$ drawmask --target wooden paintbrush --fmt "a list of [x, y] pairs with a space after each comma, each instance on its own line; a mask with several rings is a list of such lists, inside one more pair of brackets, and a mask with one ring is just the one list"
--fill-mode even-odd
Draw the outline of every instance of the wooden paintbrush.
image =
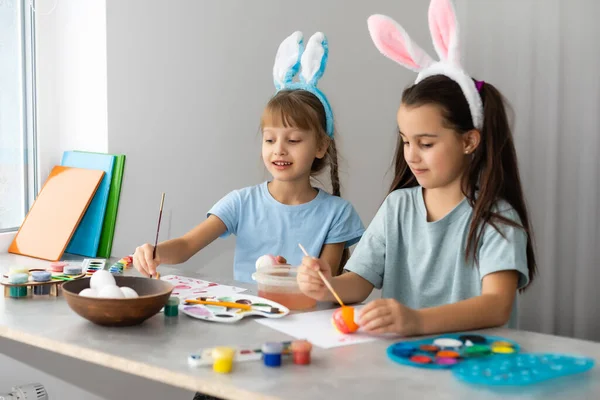
[[[164, 205], [165, 193], [163, 192], [161, 197], [161, 201], [160, 205], [158, 222], [155, 240], [153, 251], [153, 259], [157, 258], [156, 257], [157, 248], [159, 235], [160, 226], [162, 217], [163, 205]], [[160, 276], [158, 272], [157, 272], [155, 276], [156, 279], [159, 279]]]
[[[325, 277], [319, 269], [318, 271], [317, 271], [320, 277], [326, 286], [335, 298], [342, 307], [345, 307], [344, 303], [343, 303], [338, 295], [333, 288], [330, 283]], [[310, 256], [305, 249], [300, 243], [299, 246], [302, 251], [306, 257], [310, 257]]]
[[266, 306], [257, 306], [250, 304], [246, 304], [230, 302], [218, 301], [204, 300], [204, 298], [199, 298], [195, 299], [186, 299], [185, 302], [187, 304], [198, 304], [218, 306], [230, 308], [237, 308], [245, 310], [255, 310], [270, 313], [280, 313], [280, 309], [276, 307]]

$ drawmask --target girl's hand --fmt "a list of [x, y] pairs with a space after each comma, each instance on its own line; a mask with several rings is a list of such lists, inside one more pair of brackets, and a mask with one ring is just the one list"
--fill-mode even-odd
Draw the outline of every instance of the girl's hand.
[[146, 277], [152, 277], [156, 275], [156, 270], [160, 263], [160, 256], [157, 249], [156, 258], [153, 259], [154, 246], [147, 243], [143, 245], [138, 247], [137, 247], [133, 256], [133, 264], [136, 269]]
[[298, 269], [297, 281], [301, 291], [308, 296], [317, 300], [322, 301], [327, 299], [329, 292], [319, 275], [317, 271], [321, 271], [327, 280], [332, 278], [331, 269], [328, 263], [324, 260], [311, 257], [304, 257], [301, 264]]
[[418, 311], [407, 307], [403, 305], [394, 299], [378, 299], [370, 302], [360, 310], [358, 323], [365, 332], [376, 334], [389, 333], [394, 333], [403, 336], [412, 336], [420, 334], [421, 328], [421, 318]]

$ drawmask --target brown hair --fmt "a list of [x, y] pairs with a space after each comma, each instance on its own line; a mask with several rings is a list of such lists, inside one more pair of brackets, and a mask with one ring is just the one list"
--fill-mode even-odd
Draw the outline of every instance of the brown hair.
[[[484, 108], [484, 120], [480, 135], [480, 143], [474, 152], [463, 177], [463, 193], [473, 209], [473, 217], [469, 230], [465, 258], [473, 257], [476, 264], [478, 263], [477, 250], [483, 234], [485, 225], [489, 223], [499, 232], [498, 222], [523, 229], [527, 235], [527, 258], [529, 281], [532, 282], [537, 273], [537, 268], [533, 243], [533, 234], [524, 198], [519, 172], [514, 142], [505, 107], [505, 100], [499, 91], [491, 84], [485, 83], [481, 89], [480, 94]], [[445, 126], [461, 134], [475, 129], [468, 103], [458, 84], [446, 76], [435, 75], [405, 89], [402, 95], [402, 104], [413, 107], [429, 104], [438, 106], [442, 113]], [[403, 141], [399, 136], [394, 162], [395, 176], [389, 191], [417, 186], [418, 182], [404, 159]], [[517, 213], [521, 221], [521, 225], [493, 211], [498, 199], [504, 199]]]
[[[333, 196], [341, 196], [338, 169], [338, 155], [335, 141], [326, 134], [326, 116], [324, 106], [315, 95], [306, 90], [281, 90], [269, 100], [261, 118], [261, 132], [264, 127], [265, 118], [269, 117], [285, 127], [296, 127], [300, 129], [316, 133], [319, 146], [328, 144], [326, 155], [321, 159], [315, 158], [311, 167], [311, 177], [318, 175], [329, 165], [330, 171], [330, 177]], [[343, 252], [341, 262], [337, 270], [331, 271], [334, 276], [340, 274], [349, 257], [349, 252], [346, 247]]]

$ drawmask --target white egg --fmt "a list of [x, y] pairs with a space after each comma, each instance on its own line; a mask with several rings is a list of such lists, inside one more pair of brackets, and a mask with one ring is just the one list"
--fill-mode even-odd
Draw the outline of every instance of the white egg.
[[273, 266], [278, 264], [276, 257], [272, 255], [268, 254], [260, 257], [256, 260], [255, 264], [256, 270], [258, 270], [262, 268]]
[[79, 292], [80, 297], [81, 296], [90, 297], [98, 297], [98, 293], [95, 289], [87, 288]]
[[120, 287], [120, 289], [125, 297], [126, 298], [135, 298], [139, 297], [136, 291], [131, 288], [127, 287]]
[[108, 285], [102, 288], [98, 293], [98, 297], [101, 298], [125, 298], [124, 294], [123, 293], [118, 286]]
[[100, 291], [102, 289], [106, 286], [116, 286], [116, 282], [113, 276], [109, 271], [103, 270], [99, 270], [93, 274], [90, 280], [90, 288]]

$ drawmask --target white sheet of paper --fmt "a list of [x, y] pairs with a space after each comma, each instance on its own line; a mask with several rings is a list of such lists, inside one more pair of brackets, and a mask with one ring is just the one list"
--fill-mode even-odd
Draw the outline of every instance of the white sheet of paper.
[[308, 312], [295, 314], [291, 314], [281, 319], [269, 319], [265, 318], [257, 319], [255, 321], [271, 328], [282, 332], [299, 339], [304, 339], [309, 341], [314, 345], [323, 348], [329, 348], [368, 342], [377, 340], [377, 337], [368, 335], [359, 330], [352, 334], [343, 334], [336, 330], [331, 321], [334, 310], [324, 310], [322, 311]]

